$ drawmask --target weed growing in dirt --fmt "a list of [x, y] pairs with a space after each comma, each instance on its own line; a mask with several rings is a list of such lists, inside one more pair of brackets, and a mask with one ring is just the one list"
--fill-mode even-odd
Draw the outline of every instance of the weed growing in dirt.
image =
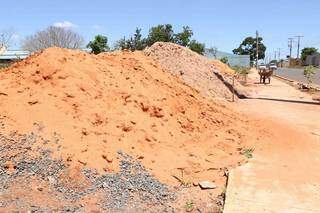
[[185, 205], [185, 209], [187, 212], [191, 212], [194, 208], [194, 202], [192, 200], [188, 200], [190, 201], [187, 201]]
[[236, 73], [240, 75], [245, 75], [249, 74], [250, 70], [250, 68], [246, 67], [236, 66], [232, 66], [234, 67], [230, 67], [234, 70], [235, 70]]
[[303, 73], [304, 76], [307, 80], [309, 85], [310, 84], [312, 83], [312, 77], [314, 76], [315, 72], [315, 67], [311, 65], [312, 66], [308, 66], [304, 68], [304, 72]]
[[253, 148], [242, 148], [240, 151], [240, 153], [248, 158], [252, 158], [253, 156], [253, 154], [252, 154], [254, 150]]
[[10, 66], [9, 64], [0, 64], [0, 70], [6, 68]]
[[173, 175], [174, 178], [178, 180], [181, 186], [186, 187], [186, 188], [191, 187], [192, 184], [191, 181], [186, 180], [184, 177], [184, 170], [181, 170], [181, 178], [175, 175]]

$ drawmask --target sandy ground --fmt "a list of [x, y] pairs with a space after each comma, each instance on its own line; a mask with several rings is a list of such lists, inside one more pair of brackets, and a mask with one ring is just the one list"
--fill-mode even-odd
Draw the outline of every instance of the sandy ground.
[[264, 85], [256, 84], [258, 77], [256, 73], [252, 73], [249, 77], [249, 81], [248, 86], [251, 90], [251, 97], [254, 99], [241, 100], [237, 103], [245, 114], [259, 121], [259, 126], [269, 129], [269, 136], [264, 141], [256, 146], [254, 153], [254, 157], [248, 164], [238, 167], [230, 172], [226, 197], [225, 212], [320, 212], [320, 175], [319, 171], [320, 165], [320, 105], [316, 104], [308, 94], [303, 93], [284, 83], [273, 78], [271, 85]]

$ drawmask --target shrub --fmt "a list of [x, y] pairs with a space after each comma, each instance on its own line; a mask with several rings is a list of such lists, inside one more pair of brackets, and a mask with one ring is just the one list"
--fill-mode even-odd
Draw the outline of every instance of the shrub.
[[222, 63], [227, 64], [228, 64], [228, 58], [226, 57], [222, 57], [220, 60]]
[[315, 73], [315, 69], [314, 66], [308, 66], [304, 68], [304, 72], [303, 73], [305, 78], [307, 79], [308, 83], [308, 84], [312, 83], [312, 78]]

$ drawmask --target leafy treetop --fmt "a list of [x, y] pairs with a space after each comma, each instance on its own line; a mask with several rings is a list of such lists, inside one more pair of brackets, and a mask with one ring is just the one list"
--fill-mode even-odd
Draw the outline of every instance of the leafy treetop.
[[317, 53], [318, 51], [316, 48], [312, 47], [307, 47], [303, 49], [302, 50], [301, 54], [301, 58], [304, 62], [306, 60], [307, 56], [312, 55]]
[[151, 28], [148, 35], [147, 42], [148, 46], [152, 46], [154, 43], [159, 42], [173, 42], [174, 40], [174, 35], [173, 28], [171, 24], [168, 24], [164, 25], [159, 25]]
[[[239, 47], [233, 50], [233, 53], [239, 55], [250, 55], [250, 61], [252, 61], [256, 60], [256, 53], [257, 43], [256, 38], [250, 37], [248, 37], [244, 39], [244, 40], [240, 45]], [[266, 46], [262, 43], [263, 38], [259, 36], [258, 41], [259, 48], [258, 55], [258, 59], [264, 59], [265, 57]]]
[[187, 47], [196, 52], [203, 55], [205, 49], [205, 45], [196, 41], [197, 40], [191, 40], [192, 36], [193, 36], [193, 32], [190, 27], [184, 25], [182, 32], [178, 33], [174, 33], [172, 25], [168, 24], [163, 25], [158, 25], [150, 29], [147, 37], [145, 38], [142, 37], [141, 30], [140, 28], [136, 28], [135, 34], [128, 39], [125, 38], [125, 37], [117, 41], [115, 45], [115, 49], [122, 49], [120, 50], [127, 49], [133, 51], [138, 50], [142, 50], [148, 46], [152, 46], [155, 42], [170, 42], [178, 44]]
[[202, 55], [204, 53], [205, 49], [205, 44], [195, 41], [197, 40], [194, 40], [190, 41], [190, 42], [188, 46], [192, 51], [197, 52], [197, 53]]
[[191, 38], [193, 35], [193, 31], [189, 28], [191, 27], [185, 26], [184, 25], [183, 30], [181, 33], [178, 33], [174, 35], [174, 39], [175, 43], [179, 44], [179, 45], [187, 47], [190, 43]]
[[94, 40], [89, 42], [87, 46], [89, 48], [91, 48], [93, 53], [95, 54], [99, 54], [99, 53], [108, 51], [110, 49], [107, 43], [108, 43], [108, 38], [106, 36], [100, 35], [96, 35], [98, 36], [95, 36]]

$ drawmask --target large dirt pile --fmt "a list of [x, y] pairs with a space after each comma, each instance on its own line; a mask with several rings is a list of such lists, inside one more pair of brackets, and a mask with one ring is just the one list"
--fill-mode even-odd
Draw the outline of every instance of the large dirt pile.
[[218, 186], [218, 191], [223, 189], [224, 181], [224, 170], [237, 164], [245, 159], [240, 153], [240, 149], [247, 145], [248, 140], [245, 136], [247, 127], [246, 121], [226, 105], [205, 98], [196, 91], [183, 83], [176, 77], [163, 70], [153, 61], [141, 52], [117, 52], [95, 56], [83, 52], [56, 48], [50, 48], [33, 55], [27, 59], [17, 63], [0, 73], [0, 121], [6, 125], [1, 131], [3, 135], [11, 131], [22, 133], [38, 132], [39, 137], [47, 139], [38, 146], [49, 148], [53, 150], [53, 157], [61, 157], [68, 166], [79, 168], [85, 167], [95, 169], [101, 174], [119, 171], [119, 149], [144, 165], [149, 172], [162, 182], [169, 184], [178, 185], [177, 180], [173, 176], [179, 177], [186, 181], [196, 182], [202, 180], [215, 181]]
[[214, 74], [215, 68], [208, 59], [194, 52], [187, 48], [173, 43], [158, 42], [148, 48], [144, 51], [147, 56], [150, 56], [156, 61], [165, 69], [169, 71], [173, 74], [181, 77], [185, 83], [196, 89], [206, 96], [217, 98], [229, 99], [231, 96], [231, 92], [218, 77]]
[[210, 64], [211, 64], [220, 72], [227, 75], [234, 75], [235, 73], [235, 71], [228, 66], [228, 65], [224, 63], [219, 60], [210, 60]]

